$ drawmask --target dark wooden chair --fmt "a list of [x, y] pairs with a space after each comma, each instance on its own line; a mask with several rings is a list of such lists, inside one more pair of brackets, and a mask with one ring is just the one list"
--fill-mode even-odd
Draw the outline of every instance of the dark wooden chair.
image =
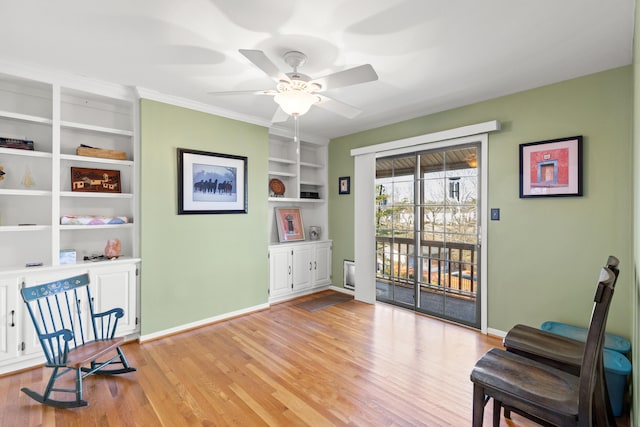
[[[508, 351], [533, 359], [575, 375], [579, 375], [582, 364], [582, 360], [584, 349], [584, 342], [575, 340], [525, 325], [518, 324], [507, 333], [503, 340], [503, 344]], [[608, 396], [602, 355], [600, 355], [597, 365], [598, 373], [594, 399], [595, 414], [599, 419], [599, 425], [606, 425], [615, 427], [616, 423]], [[607, 267], [616, 275], [612, 287], [615, 290], [615, 284], [619, 275], [619, 260], [614, 256], [608, 256]], [[509, 408], [505, 407], [504, 413], [506, 418], [510, 418]], [[602, 418], [602, 413], [606, 413], [606, 422]]]
[[[21, 292], [34, 326], [46, 359], [45, 366], [53, 369], [43, 395], [23, 387], [23, 392], [40, 403], [61, 408], [71, 408], [89, 405], [82, 397], [82, 379], [93, 374], [112, 375], [136, 371], [129, 364], [120, 347], [124, 340], [115, 336], [118, 320], [124, 316], [124, 311], [120, 308], [115, 308], [102, 313], [95, 313], [89, 285], [88, 273], [66, 279], [24, 288]], [[56, 380], [68, 373], [73, 373], [75, 377], [75, 385], [74, 389], [55, 388]], [[73, 399], [57, 400], [52, 398], [52, 392], [73, 393]], [[98, 358], [108, 358], [104, 361], [98, 361]]]
[[582, 358], [582, 363], [579, 376], [574, 375], [521, 355], [496, 348], [490, 350], [477, 362], [470, 375], [474, 387], [473, 400], [473, 427], [481, 427], [483, 423], [484, 408], [488, 400], [492, 398], [494, 402], [493, 425], [499, 426], [502, 406], [544, 425], [569, 426], [594, 426], [594, 394], [597, 378], [597, 366], [602, 352], [604, 333], [609, 306], [613, 293], [615, 274], [607, 268], [602, 268], [596, 290], [592, 315]]

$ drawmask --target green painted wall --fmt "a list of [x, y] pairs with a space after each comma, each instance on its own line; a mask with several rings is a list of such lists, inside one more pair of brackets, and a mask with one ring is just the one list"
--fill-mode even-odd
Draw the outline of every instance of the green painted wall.
[[[268, 297], [267, 212], [268, 129], [262, 127], [148, 100], [141, 100], [141, 254], [142, 260], [141, 293], [141, 334], [145, 335], [265, 303]], [[200, 215], [177, 215], [177, 147], [201, 150], [248, 157], [248, 214]]]
[[[444, 130], [495, 119], [502, 123], [502, 130], [490, 135], [489, 150], [488, 207], [501, 208], [501, 221], [488, 223], [488, 327], [506, 332], [516, 323], [538, 325], [547, 319], [582, 325], [588, 323], [598, 270], [610, 253], [621, 259], [621, 272], [607, 330], [629, 337], [632, 325], [631, 288], [633, 273], [632, 244], [632, 67], [623, 67], [387, 126], [332, 140], [329, 146], [329, 182], [335, 182], [339, 176], [354, 176], [353, 159], [348, 152], [353, 148]], [[519, 199], [519, 144], [575, 135], [584, 135], [584, 198]], [[339, 196], [332, 191], [329, 203], [329, 230], [333, 245], [333, 276], [335, 285], [341, 285], [343, 259], [353, 259], [353, 194], [358, 190], [352, 181], [352, 195]]]

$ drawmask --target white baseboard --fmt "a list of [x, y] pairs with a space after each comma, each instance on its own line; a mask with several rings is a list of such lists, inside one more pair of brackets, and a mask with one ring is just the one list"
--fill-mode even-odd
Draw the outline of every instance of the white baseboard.
[[355, 295], [355, 291], [354, 290], [350, 290], [342, 287], [339, 287], [332, 285], [328, 287], [331, 290], [342, 293], [354, 296]]
[[139, 342], [141, 343], [171, 335], [188, 330], [207, 325], [231, 318], [270, 308], [270, 303], [266, 303], [230, 312], [182, 325], [153, 333], [139, 336]]
[[502, 338], [503, 338], [506, 336], [506, 332], [504, 331], [492, 328], [488, 328], [487, 330], [487, 334], [490, 335], [496, 336]]

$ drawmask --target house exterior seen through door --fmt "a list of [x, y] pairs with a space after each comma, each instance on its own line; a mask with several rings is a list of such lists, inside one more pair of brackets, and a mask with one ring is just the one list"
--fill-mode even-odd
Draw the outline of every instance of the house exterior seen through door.
[[480, 328], [479, 243], [478, 210], [479, 202], [479, 176], [478, 172], [479, 144], [469, 144], [376, 159], [376, 299], [474, 327]]

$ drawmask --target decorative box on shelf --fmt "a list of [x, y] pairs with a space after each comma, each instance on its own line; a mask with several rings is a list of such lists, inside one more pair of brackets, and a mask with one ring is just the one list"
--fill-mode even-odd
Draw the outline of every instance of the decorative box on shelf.
[[82, 156], [102, 158], [118, 160], [126, 160], [127, 156], [126, 152], [122, 151], [103, 149], [85, 146], [82, 145], [76, 148], [76, 155]]
[[300, 196], [301, 198], [310, 199], [319, 199], [320, 197], [318, 192], [302, 191], [300, 192]]
[[73, 249], [61, 249], [60, 252], [59, 261], [61, 265], [71, 264], [75, 264], [76, 262], [76, 251]]
[[29, 150], [34, 151], [34, 142], [30, 140], [19, 139], [15, 138], [4, 137], [0, 137], [0, 147], [5, 148], [11, 148], [16, 149]]

